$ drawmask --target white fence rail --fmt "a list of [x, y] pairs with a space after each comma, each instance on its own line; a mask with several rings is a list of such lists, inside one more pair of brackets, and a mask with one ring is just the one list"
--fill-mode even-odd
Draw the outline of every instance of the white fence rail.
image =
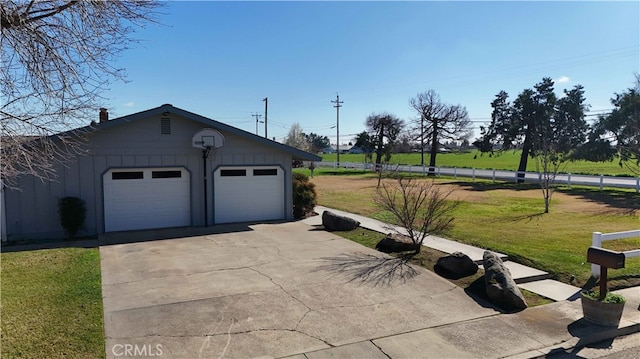
[[[383, 165], [384, 171], [391, 171], [428, 174], [430, 170], [438, 176], [451, 176], [455, 178], [460, 177], [492, 179], [490, 180], [514, 181], [523, 180], [527, 182], [538, 182], [540, 174], [536, 172], [523, 172], [489, 169], [461, 168], [400, 165]], [[601, 190], [605, 187], [628, 188], [635, 189], [636, 192], [640, 192], [640, 177], [620, 177], [597, 175], [558, 174], [555, 179], [555, 183], [560, 184], [565, 184], [569, 186], [577, 185], [597, 187]], [[358, 170], [373, 170], [374, 164], [369, 163], [347, 162], [319, 162], [315, 164], [319, 167], [344, 168]]]
[[[633, 230], [629, 231], [617, 232], [603, 234], [600, 232], [592, 232], [592, 247], [602, 248], [602, 242], [604, 241], [628, 238], [640, 237], [640, 230]], [[631, 250], [623, 252], [625, 256], [625, 258], [636, 257], [640, 256], [640, 249]], [[591, 268], [591, 272], [593, 277], [599, 277], [600, 273], [600, 265], [592, 264]]]

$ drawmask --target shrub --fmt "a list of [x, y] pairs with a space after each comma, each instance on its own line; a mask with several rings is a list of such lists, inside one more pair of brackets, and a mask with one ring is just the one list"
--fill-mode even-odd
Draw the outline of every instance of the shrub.
[[295, 219], [303, 218], [306, 214], [312, 211], [316, 204], [317, 194], [315, 190], [315, 184], [309, 182], [309, 177], [303, 173], [293, 172], [293, 214]]
[[309, 176], [306, 175], [306, 174], [299, 172], [293, 172], [293, 181], [306, 182], [310, 181], [309, 180]]
[[59, 199], [58, 204], [58, 211], [61, 225], [65, 231], [68, 239], [73, 239], [79, 230], [83, 227], [86, 217], [86, 207], [85, 203], [82, 199], [74, 197], [64, 197]]
[[399, 177], [396, 185], [383, 184], [377, 191], [373, 198], [375, 203], [381, 208], [391, 213], [399, 224], [406, 230], [408, 235], [416, 246], [415, 255], [420, 252], [424, 239], [429, 235], [437, 235], [451, 228], [454, 218], [452, 213], [461, 202], [448, 200], [453, 190], [444, 190], [433, 181], [423, 181]]
[[[625, 303], [626, 299], [621, 295], [616, 293], [608, 292], [607, 293], [605, 297], [602, 302], [607, 303]], [[599, 290], [591, 290], [589, 291], [584, 291], [583, 290], [582, 295], [593, 300], [599, 300]]]

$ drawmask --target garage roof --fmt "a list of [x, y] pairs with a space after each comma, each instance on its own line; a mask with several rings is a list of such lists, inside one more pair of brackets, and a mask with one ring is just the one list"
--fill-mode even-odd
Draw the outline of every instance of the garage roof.
[[295, 148], [287, 145], [282, 144], [237, 128], [194, 113], [175, 107], [170, 104], [164, 104], [164, 105], [144, 111], [88, 126], [86, 129], [105, 129], [133, 122], [137, 120], [147, 118], [150, 116], [163, 114], [167, 112], [198, 122], [210, 127], [245, 138], [250, 140], [291, 154], [295, 160], [322, 161], [321, 157]]

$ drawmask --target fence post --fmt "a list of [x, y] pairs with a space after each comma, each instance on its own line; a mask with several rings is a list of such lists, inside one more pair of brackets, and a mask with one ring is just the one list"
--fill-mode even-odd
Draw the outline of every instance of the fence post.
[[472, 181], [475, 181], [475, 168], [472, 168]]
[[515, 171], [515, 176], [514, 181], [517, 185], [518, 181], [518, 171]]
[[[457, 179], [457, 167], [454, 167], [454, 179]], [[638, 179], [639, 181], [640, 179], [640, 178]]]
[[571, 188], [571, 173], [568, 173], [568, 179], [567, 184], [568, 182], [568, 187]]
[[[602, 242], [602, 233], [600, 232], [593, 232], [592, 235], [592, 242], [591, 246], [594, 247], [601, 248]], [[597, 279], [600, 275], [600, 266], [596, 264], [591, 264], [591, 276]]]
[[496, 171], [497, 170], [493, 169], [492, 178], [493, 183], [495, 183], [495, 175]]
[[636, 180], [636, 193], [640, 192], [640, 178], [639, 176]]
[[603, 181], [604, 177], [601, 173], [600, 178], [600, 184], [599, 189], [602, 190], [603, 190]]
[[441, 167], [437, 167], [437, 177], [440, 177], [441, 173], [440, 170], [441, 172]]

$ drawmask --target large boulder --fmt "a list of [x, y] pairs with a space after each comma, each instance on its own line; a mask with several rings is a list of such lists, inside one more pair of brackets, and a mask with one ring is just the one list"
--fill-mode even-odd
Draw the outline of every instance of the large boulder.
[[476, 273], [478, 269], [478, 265], [467, 255], [463, 253], [459, 252], [455, 252], [451, 254], [440, 258], [439, 258], [436, 264], [436, 269], [441, 271], [454, 277], [460, 278], [472, 275]]
[[377, 243], [376, 248], [378, 250], [385, 253], [395, 253], [411, 251], [416, 251], [419, 245], [420, 244], [414, 244], [412, 240], [408, 237], [400, 234], [393, 233], [389, 233], [379, 242]]
[[490, 251], [485, 251], [483, 255], [483, 263], [485, 271], [484, 277], [487, 297], [488, 296], [491, 302], [505, 309], [509, 309], [522, 310], [528, 307], [522, 294], [518, 288], [509, 271], [504, 265], [498, 255]]
[[322, 215], [322, 224], [326, 230], [331, 231], [348, 231], [356, 229], [361, 223], [351, 218], [339, 215], [329, 211], [324, 211]]

